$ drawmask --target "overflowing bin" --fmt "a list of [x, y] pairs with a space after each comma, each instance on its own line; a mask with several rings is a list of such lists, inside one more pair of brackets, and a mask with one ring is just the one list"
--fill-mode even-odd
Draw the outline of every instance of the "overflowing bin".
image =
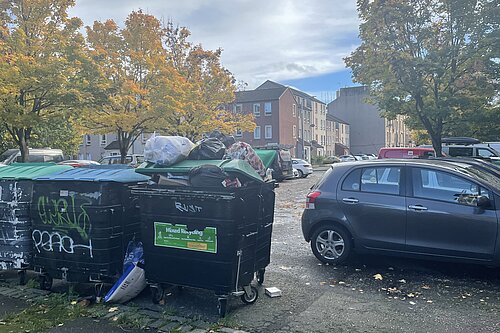
[[[34, 249], [33, 268], [40, 273], [40, 286], [44, 289], [51, 289], [53, 278], [58, 278], [71, 282], [96, 282], [96, 286], [102, 286], [102, 282], [111, 282], [117, 279], [122, 272], [124, 256], [128, 242], [135, 238], [140, 239], [140, 218], [136, 200], [131, 196], [131, 187], [147, 181], [149, 177], [135, 173], [133, 169], [120, 169], [105, 167], [92, 167], [69, 170], [58, 174], [36, 178], [33, 190], [31, 213], [33, 224], [32, 236]], [[95, 290], [100, 295], [100, 288]]]
[[19, 271], [20, 284], [25, 284], [25, 269], [30, 268], [32, 255], [31, 224], [29, 212], [32, 196], [33, 178], [50, 174], [54, 174], [65, 170], [72, 169], [70, 166], [65, 166], [48, 163], [18, 163], [0, 168], [0, 269], [4, 270], [9, 269], [15, 269]]
[[271, 236], [274, 211], [274, 183], [266, 183], [245, 160], [213, 160], [195, 161], [187, 160], [170, 167], [163, 167], [150, 164], [135, 171], [153, 176], [162, 175], [179, 176], [186, 175], [194, 168], [204, 164], [216, 165], [241, 181], [242, 187], [202, 187], [166, 185], [151, 185], [134, 189], [133, 193], [140, 197], [140, 201], [146, 278], [151, 287], [154, 302], [158, 302], [162, 297], [164, 284], [207, 289], [215, 292], [219, 301], [219, 315], [224, 316], [226, 312], [227, 300], [230, 295], [240, 296], [244, 303], [254, 303], [258, 296], [258, 289], [251, 285], [257, 272], [259, 283], [263, 282], [265, 269], [270, 261]]

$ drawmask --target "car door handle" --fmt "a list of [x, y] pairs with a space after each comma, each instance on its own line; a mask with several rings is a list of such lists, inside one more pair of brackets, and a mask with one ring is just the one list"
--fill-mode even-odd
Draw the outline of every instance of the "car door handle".
[[342, 201], [346, 203], [352, 203], [350, 204], [358, 203], [359, 201], [358, 199], [352, 198], [343, 198]]
[[415, 210], [416, 211], [424, 211], [428, 210], [428, 208], [420, 205], [409, 205], [408, 208], [411, 209]]

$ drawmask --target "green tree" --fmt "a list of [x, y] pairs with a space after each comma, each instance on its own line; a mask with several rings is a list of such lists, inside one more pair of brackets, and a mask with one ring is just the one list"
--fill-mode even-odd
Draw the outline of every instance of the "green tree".
[[28, 159], [30, 141], [37, 130], [44, 127], [39, 124], [50, 124], [51, 120], [66, 117], [85, 100], [86, 79], [82, 72], [86, 65], [87, 60], [83, 51], [84, 40], [79, 31], [82, 22], [77, 18], [68, 18], [67, 9], [75, 4], [73, 0], [12, 0], [0, 2], [0, 124], [20, 149], [23, 161]]
[[498, 107], [494, 98], [498, 88], [498, 64], [495, 60], [498, 56], [498, 8], [494, 0], [358, 0], [358, 12], [361, 20], [360, 31], [361, 45], [346, 60], [346, 64], [352, 69], [355, 80], [370, 86], [373, 98], [387, 118], [394, 118], [397, 113], [409, 116], [409, 122], [419, 123], [428, 133], [437, 154], [441, 154], [441, 141], [443, 134], [454, 133], [461, 134], [460, 127], [465, 127], [476, 115], [487, 114], [492, 116], [493, 126], [499, 126]]

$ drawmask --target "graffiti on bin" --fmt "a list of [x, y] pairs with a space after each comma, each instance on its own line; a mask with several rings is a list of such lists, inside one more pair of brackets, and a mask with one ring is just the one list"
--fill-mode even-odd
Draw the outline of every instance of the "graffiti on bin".
[[88, 240], [90, 229], [89, 216], [84, 208], [92, 203], [90, 201], [83, 203], [78, 208], [82, 211], [78, 214], [75, 205], [75, 197], [73, 196], [68, 197], [68, 199], [62, 198], [55, 200], [41, 195], [38, 200], [38, 212], [42, 223], [49, 225], [53, 225], [55, 230], [59, 228], [68, 229], [75, 229], [84, 240]]
[[34, 243], [35, 248], [40, 254], [42, 250], [49, 252], [56, 252], [72, 254], [75, 253], [75, 249], [87, 249], [89, 252], [89, 256], [93, 258], [92, 244], [92, 240], [88, 238], [88, 244], [76, 244], [72, 237], [56, 232], [40, 231], [42, 230], [35, 229], [32, 234], [32, 238]]
[[[10, 223], [11, 221], [0, 220], [0, 244], [4, 244], [12, 246], [15, 246], [18, 242], [22, 240], [24, 235], [26, 234], [26, 230], [19, 229], [14, 225]], [[15, 220], [17, 221], [17, 217]]]
[[197, 206], [192, 204], [187, 204], [176, 201], [175, 204], [176, 209], [182, 212], [198, 213], [202, 211], [202, 207]]
[[26, 262], [26, 256], [24, 252], [4, 251], [0, 251], [0, 270], [4, 270], [16, 268], [21, 268]]

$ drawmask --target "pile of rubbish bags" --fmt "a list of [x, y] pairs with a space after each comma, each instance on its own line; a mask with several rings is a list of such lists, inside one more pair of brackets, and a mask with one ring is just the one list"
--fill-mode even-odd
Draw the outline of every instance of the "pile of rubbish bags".
[[[185, 160], [221, 160], [228, 159], [233, 160], [237, 159], [246, 161], [261, 176], [263, 180], [269, 180], [271, 177], [271, 170], [266, 170], [265, 166], [250, 144], [243, 142], [235, 141], [234, 137], [225, 135], [215, 130], [205, 138], [195, 144], [187, 138], [179, 136], [153, 136], [145, 143], [144, 157], [146, 161], [163, 166], [171, 166]], [[207, 164], [197, 167], [190, 171], [188, 176], [161, 175], [157, 181], [158, 183], [199, 186], [217, 186], [221, 185], [225, 187], [240, 187], [241, 183], [238, 179], [229, 175], [217, 166]]]

